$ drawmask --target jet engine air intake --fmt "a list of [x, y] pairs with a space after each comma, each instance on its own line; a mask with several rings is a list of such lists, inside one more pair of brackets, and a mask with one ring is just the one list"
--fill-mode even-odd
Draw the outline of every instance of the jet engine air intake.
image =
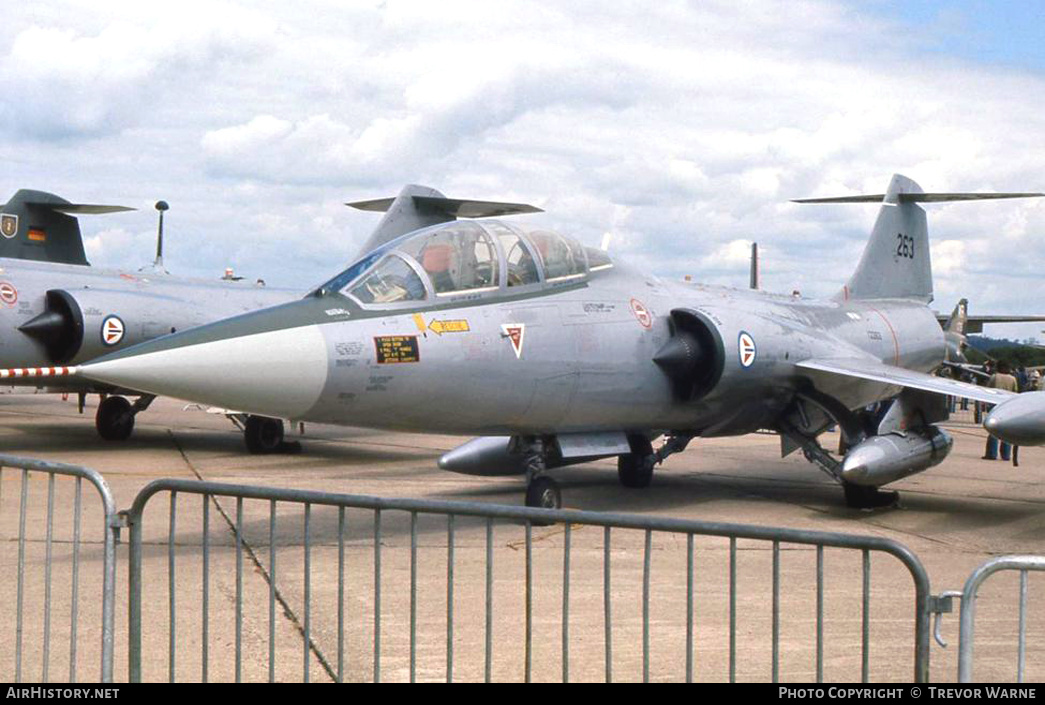
[[709, 393], [719, 381], [724, 367], [724, 347], [716, 326], [704, 315], [688, 309], [677, 309], [670, 311], [672, 336], [653, 357], [654, 361], [671, 380], [676, 399], [685, 402], [697, 400]]
[[51, 363], [63, 364], [72, 360], [84, 344], [84, 322], [80, 307], [73, 296], [62, 290], [51, 290], [46, 293], [45, 311], [19, 327], [19, 331], [40, 342], [45, 348]]

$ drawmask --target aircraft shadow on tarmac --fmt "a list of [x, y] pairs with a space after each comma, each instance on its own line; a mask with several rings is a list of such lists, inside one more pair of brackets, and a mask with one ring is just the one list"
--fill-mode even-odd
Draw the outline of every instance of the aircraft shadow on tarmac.
[[[245, 450], [241, 432], [231, 428], [227, 431], [199, 428], [182, 428], [173, 435], [166, 429], [144, 426], [139, 428], [132, 437], [117, 444], [99, 440], [93, 426], [86, 424], [55, 425], [51, 423], [22, 423], [7, 427], [7, 441], [4, 445], [16, 447], [15, 454], [30, 455], [36, 450], [45, 450], [49, 453], [82, 453], [86, 455], [115, 450], [131, 453], [137, 450], [165, 450], [180, 449], [187, 453], [199, 453], [241, 456], [247, 460], [256, 457], [286, 457], [297, 453], [252, 456]], [[399, 461], [418, 458], [418, 453], [394, 448], [356, 445], [349, 442], [310, 438], [306, 436], [301, 439], [307, 446], [307, 458], [315, 458], [314, 462], [296, 460], [293, 467], [303, 469], [339, 461], [354, 463], [362, 462]], [[65, 460], [74, 464], [90, 464], [86, 461]], [[298, 440], [298, 435], [288, 435], [288, 441]], [[94, 468], [104, 473], [104, 468]]]

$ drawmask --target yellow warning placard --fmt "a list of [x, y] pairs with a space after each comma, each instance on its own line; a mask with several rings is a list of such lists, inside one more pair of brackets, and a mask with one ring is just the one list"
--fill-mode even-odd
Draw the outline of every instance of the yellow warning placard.
[[419, 362], [419, 350], [417, 336], [380, 336], [374, 338], [377, 363], [382, 364], [411, 363]]

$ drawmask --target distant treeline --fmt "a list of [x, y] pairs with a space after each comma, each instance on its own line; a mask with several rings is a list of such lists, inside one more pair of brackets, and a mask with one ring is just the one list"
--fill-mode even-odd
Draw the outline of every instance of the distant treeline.
[[1028, 367], [1045, 365], [1045, 349], [1025, 345], [1018, 342], [1006, 339], [995, 339], [984, 336], [969, 336], [968, 340], [970, 347], [965, 355], [972, 364], [981, 364], [987, 360], [987, 355], [996, 360], [1004, 360], [1017, 367], [1022, 366]]

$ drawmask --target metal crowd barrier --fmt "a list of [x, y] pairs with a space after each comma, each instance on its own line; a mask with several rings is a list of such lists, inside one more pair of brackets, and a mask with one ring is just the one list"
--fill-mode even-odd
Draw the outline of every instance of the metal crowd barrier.
[[[2, 490], [5, 471], [20, 471], [21, 479], [19, 504], [16, 609], [15, 682], [23, 682], [23, 643], [24, 637], [27, 528], [30, 476], [35, 473], [45, 474], [48, 479], [44, 574], [44, 620], [42, 638], [42, 661], [39, 681], [49, 681], [51, 656], [52, 568], [53, 564], [56, 476], [75, 477], [75, 491], [71, 517], [59, 507], [62, 516], [71, 518], [72, 549], [69, 642], [69, 682], [77, 680], [81, 530], [82, 516], [82, 484], [85, 479], [95, 487], [102, 505], [103, 521], [101, 536], [103, 549], [103, 581], [101, 599], [101, 652], [100, 681], [110, 683], [113, 675], [114, 615], [116, 560], [115, 551], [119, 521], [111, 492], [102, 476], [93, 470], [78, 466], [33, 460], [0, 454], [0, 494]], [[0, 508], [4, 504], [0, 495]]]
[[[494, 620], [493, 538], [495, 524], [509, 524], [522, 531], [525, 560], [523, 610], [524, 680], [533, 679], [535, 599], [548, 600], [534, 589], [534, 526], [562, 524], [560, 652], [562, 681], [571, 680], [571, 561], [574, 532], [583, 527], [602, 528], [602, 612], [605, 627], [602, 646], [602, 677], [608, 682], [614, 680], [615, 610], [632, 607], [612, 589], [614, 539], [627, 529], [643, 535], [641, 607], [642, 680], [650, 680], [652, 540], [654, 533], [686, 538], [685, 669], [677, 677], [694, 680], [695, 537], [723, 537], [729, 542], [729, 630], [728, 677], [736, 678], [738, 634], [737, 625], [738, 540], [765, 542], [772, 552], [771, 678], [777, 682], [780, 673], [781, 595], [781, 545], [794, 545], [816, 548], [816, 679], [823, 679], [825, 632], [824, 548], [859, 550], [862, 561], [861, 630], [861, 678], [869, 681], [871, 553], [884, 553], [897, 559], [912, 577], [914, 592], [913, 680], [926, 683], [929, 675], [930, 582], [921, 561], [901, 544], [881, 538], [808, 531], [567, 510], [553, 511], [490, 504], [383, 498], [179, 480], [160, 480], [150, 483], [139, 494], [126, 518], [130, 528], [129, 573], [129, 678], [133, 683], [143, 680], [143, 601], [146, 575], [143, 557], [145, 509], [151, 498], [163, 492], [169, 496], [167, 563], [168, 679], [176, 680], [178, 655], [187, 653], [178, 642], [178, 584], [175, 533], [187, 531], [177, 518], [184, 494], [201, 497], [202, 564], [199, 638], [189, 638], [200, 650], [200, 680], [208, 680], [210, 661], [211, 548], [210, 507], [219, 497], [235, 499], [235, 518], [224, 516], [235, 544], [235, 591], [224, 597], [235, 605], [235, 627], [229, 643], [236, 682], [243, 677], [244, 643], [244, 550], [248, 550], [256, 572], [264, 573], [269, 590], [267, 636], [252, 634], [257, 642], [267, 638], [269, 681], [276, 680], [277, 605], [288, 614], [287, 600], [277, 587], [277, 505], [285, 503], [301, 506], [303, 569], [290, 580], [278, 575], [285, 590], [301, 586], [304, 615], [296, 625], [302, 638], [301, 655], [302, 680], [309, 680], [312, 659], [320, 661], [328, 677], [339, 682], [345, 678], [345, 572], [346, 510], [372, 512], [372, 528], [365, 522], [368, 543], [372, 543], [372, 672], [374, 682], [382, 680], [382, 638], [389, 626], [384, 623], [382, 566], [384, 529], [390, 516], [410, 520], [409, 598], [409, 681], [418, 679], [418, 519], [424, 515], [445, 516], [446, 550], [445, 680], [453, 681], [455, 670], [455, 532], [465, 516], [485, 521], [484, 591], [465, 616], [484, 624], [482, 670], [485, 680], [492, 680]], [[315, 644], [312, 621], [312, 507], [337, 508], [337, 625], [335, 658], [327, 658]], [[268, 566], [244, 542], [244, 500], [268, 502]], [[389, 601], [405, 600], [405, 585]], [[594, 598], [581, 606], [592, 610]], [[155, 598], [148, 605], [158, 611]], [[618, 547], [617, 565], [623, 560]]]
[[971, 682], [973, 677], [973, 657], [975, 637], [975, 618], [977, 593], [983, 582], [996, 573], [1003, 571], [1019, 571], [1020, 580], [1019, 595], [1017, 679], [1019, 683], [1024, 683], [1026, 652], [1026, 629], [1028, 582], [1028, 571], [1045, 571], [1045, 556], [1004, 556], [992, 560], [980, 566], [966, 581], [961, 598], [958, 678], [960, 682]]

